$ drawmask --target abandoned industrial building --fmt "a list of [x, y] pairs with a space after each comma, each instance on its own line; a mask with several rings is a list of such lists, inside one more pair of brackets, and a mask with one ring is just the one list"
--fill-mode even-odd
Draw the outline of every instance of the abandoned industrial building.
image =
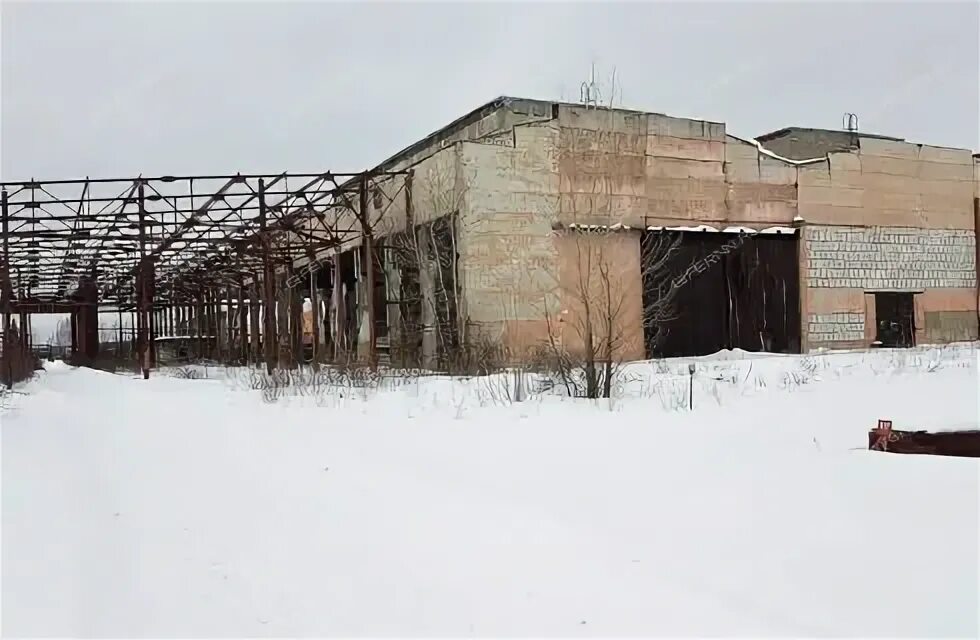
[[[93, 199], [88, 179], [80, 197], [47, 197], [59, 182], [4, 183], [4, 303], [6, 344], [12, 344], [11, 314], [19, 314], [22, 328], [32, 312], [71, 312], [74, 352], [95, 359], [99, 350], [99, 313], [135, 313], [136, 338], [149, 368], [163, 338], [177, 339], [197, 355], [281, 365], [355, 358], [443, 370], [454, 355], [477, 344], [496, 344], [514, 360], [527, 359], [541, 345], [570, 352], [605, 349], [604, 357], [625, 360], [710, 353], [723, 349], [784, 352], [977, 340], [978, 333], [977, 247], [980, 158], [969, 150], [929, 146], [882, 135], [790, 127], [747, 140], [730, 134], [724, 124], [623, 109], [504, 97], [491, 101], [362, 174], [311, 174], [301, 188], [288, 189], [282, 176], [233, 176], [219, 189], [193, 191], [212, 177], [132, 179], [124, 195]], [[39, 211], [50, 212], [54, 202], [75, 211], [73, 236], [47, 241], [37, 228]], [[188, 181], [192, 195], [167, 195], [162, 188]], [[119, 208], [99, 219], [94, 202], [114, 202]]]
[[[967, 150], [936, 147], [860, 132], [788, 128], [747, 140], [730, 135], [723, 124], [634, 111], [502, 97], [483, 106], [382, 163], [380, 170], [411, 170], [411, 177], [393, 176], [370, 203], [376, 216], [386, 215], [393, 231], [415, 226], [414, 248], [428, 266], [410, 277], [413, 292], [405, 292], [406, 274], [394, 259], [378, 270], [376, 299], [387, 315], [378, 326], [393, 346], [408, 323], [425, 359], [436, 360], [442, 343], [478, 334], [491, 336], [519, 352], [553, 339], [570, 349], [581, 348], [583, 302], [593, 296], [592, 313], [601, 303], [603, 289], [614, 288], [616, 349], [624, 359], [709, 353], [726, 348], [795, 352], [819, 349], [939, 343], [977, 339], [977, 198], [980, 193], [980, 159]], [[672, 311], [652, 323], [644, 318], [649, 261], [644, 237], [672, 232], [680, 237], [662, 267], [672, 281], [691, 270], [672, 302]], [[411, 180], [411, 203], [392, 198]], [[317, 280], [326, 293], [333, 288], [327, 272]], [[402, 299], [430, 301], [412, 310]]]

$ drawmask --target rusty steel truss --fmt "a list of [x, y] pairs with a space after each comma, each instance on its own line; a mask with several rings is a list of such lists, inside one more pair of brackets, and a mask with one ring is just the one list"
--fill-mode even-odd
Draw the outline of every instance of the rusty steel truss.
[[[366, 200], [374, 184], [406, 172], [373, 171], [357, 173], [283, 173], [275, 175], [202, 175], [3, 182], [0, 216], [0, 300], [4, 335], [11, 336], [12, 315], [19, 315], [22, 335], [32, 313], [71, 313], [74, 349], [93, 358], [98, 349], [98, 311], [134, 312], [138, 351], [144, 377], [150, 375], [155, 322], [172, 323], [183, 314], [209, 313], [200, 306], [224, 301], [230, 319], [233, 303], [237, 303], [245, 320], [247, 307], [262, 304], [262, 326], [264, 358], [270, 370], [275, 364], [277, 279], [299, 260], [313, 261], [333, 249], [355, 243], [363, 246], [368, 262], [378, 217], [371, 217]], [[240, 336], [241, 350], [254, 349], [257, 340]], [[3, 360], [9, 375], [12, 354], [7, 347]], [[238, 329], [248, 332], [245, 321]]]

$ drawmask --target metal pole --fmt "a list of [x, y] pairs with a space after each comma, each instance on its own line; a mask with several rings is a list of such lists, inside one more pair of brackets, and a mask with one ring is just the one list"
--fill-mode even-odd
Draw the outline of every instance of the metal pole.
[[139, 242], [140, 250], [140, 265], [136, 276], [139, 282], [138, 291], [138, 309], [139, 331], [137, 340], [140, 364], [144, 379], [149, 379], [150, 359], [149, 347], [147, 339], [147, 331], [149, 323], [147, 316], [147, 270], [145, 244], [145, 185], [141, 179], [138, 185]]
[[689, 366], [689, 410], [693, 410], [693, 379], [695, 372], [696, 366], [693, 362]]
[[243, 279], [240, 279], [238, 289], [238, 321], [239, 327], [238, 331], [239, 347], [239, 358], [241, 364], [247, 365], [249, 361], [249, 329], [248, 325], [249, 317], [249, 308], [246, 302], [246, 291]]
[[319, 324], [320, 320], [319, 299], [318, 291], [316, 287], [316, 276], [311, 270], [310, 279], [311, 322], [312, 336], [312, 367], [314, 371], [318, 371], [319, 365], [318, 361], [319, 355], [319, 349], [320, 335]]
[[6, 375], [6, 385], [8, 389], [12, 389], [13, 383], [11, 344], [10, 315], [12, 304], [12, 288], [10, 280], [9, 239], [9, 231], [8, 192], [4, 188], [0, 194], [0, 229], [2, 231], [3, 271], [0, 286], [0, 297], [2, 297], [4, 338], [3, 345], [2, 357]]
[[275, 318], [275, 295], [273, 287], [273, 270], [269, 255], [269, 240], [266, 235], [267, 219], [267, 211], [265, 199], [265, 182], [261, 178], [258, 182], [259, 220], [262, 252], [263, 274], [263, 331], [262, 342], [265, 355], [267, 373], [271, 374], [275, 367], [276, 359], [277, 334]]
[[975, 270], [977, 290], [977, 295], [975, 300], [977, 307], [977, 336], [980, 337], [980, 197], [975, 197], [974, 200], [975, 250]]
[[377, 366], [376, 347], [376, 312], [374, 303], [375, 295], [375, 283], [373, 242], [372, 231], [369, 224], [368, 197], [367, 189], [368, 185], [368, 174], [363, 174], [361, 180], [359, 198], [359, 205], [363, 234], [365, 267], [366, 271], [366, 296], [368, 331], [368, 363], [372, 368]]

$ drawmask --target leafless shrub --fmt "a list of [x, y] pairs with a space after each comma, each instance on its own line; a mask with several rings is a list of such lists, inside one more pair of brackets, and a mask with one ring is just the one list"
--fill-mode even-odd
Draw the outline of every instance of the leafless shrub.
[[181, 379], [196, 380], [200, 379], [203, 377], [201, 372], [195, 368], [191, 367], [180, 367], [171, 371], [170, 376]]
[[797, 369], [784, 372], [781, 381], [781, 388], [785, 390], [793, 390], [813, 382], [813, 375], [802, 369]]
[[269, 373], [260, 368], [244, 367], [227, 367], [225, 378], [233, 388], [260, 391], [265, 402], [274, 402], [288, 396], [313, 398], [321, 405], [331, 396], [342, 398], [357, 395], [365, 399], [372, 393], [382, 390], [392, 390], [418, 379], [423, 373], [418, 370], [370, 367], [359, 362], [340, 365], [321, 365], [316, 369], [306, 366], [301, 366], [294, 369], [276, 369]]
[[668, 411], [677, 411], [689, 408], [689, 394], [688, 381], [672, 380], [669, 379], [658, 382], [655, 387], [655, 392], [660, 401], [663, 408]]
[[670, 367], [668, 361], [664, 359], [657, 359], [653, 361], [654, 368], [656, 373], [660, 374], [665, 375], [670, 373]]

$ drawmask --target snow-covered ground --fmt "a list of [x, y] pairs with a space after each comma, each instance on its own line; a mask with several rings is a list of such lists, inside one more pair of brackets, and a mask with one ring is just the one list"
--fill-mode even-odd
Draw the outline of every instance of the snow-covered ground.
[[978, 411], [977, 352], [972, 345], [946, 349], [795, 357], [725, 354], [697, 362], [693, 412], [688, 411], [687, 361], [633, 365], [612, 404], [542, 396], [507, 405], [492, 381], [423, 379], [375, 392], [345, 389], [270, 403], [212, 368], [204, 381], [157, 375], [149, 380], [54, 365], [9, 400], [2, 416], [2, 633], [15, 636], [554, 636], [976, 636], [978, 631], [978, 460], [868, 453], [866, 433], [878, 418], [891, 418], [897, 428], [976, 428]]

